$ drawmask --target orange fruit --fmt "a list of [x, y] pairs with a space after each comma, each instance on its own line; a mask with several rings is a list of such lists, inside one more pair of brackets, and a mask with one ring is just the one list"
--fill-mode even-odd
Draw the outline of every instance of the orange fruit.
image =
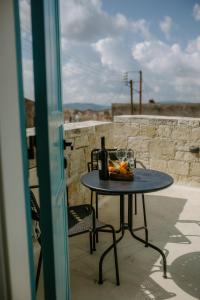
[[126, 168], [122, 167], [120, 167], [120, 173], [123, 174], [127, 174], [127, 172]]
[[123, 167], [123, 168], [127, 168], [128, 164], [127, 162], [123, 161], [121, 162], [120, 163], [120, 168]]
[[112, 166], [109, 166], [108, 168], [109, 172], [114, 172], [115, 170], [116, 169]]

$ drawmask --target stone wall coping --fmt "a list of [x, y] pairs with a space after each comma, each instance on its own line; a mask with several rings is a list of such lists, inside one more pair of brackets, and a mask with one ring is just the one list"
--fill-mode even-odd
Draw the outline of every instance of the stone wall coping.
[[114, 116], [114, 122], [120, 122], [124, 123], [129, 122], [140, 119], [143, 120], [161, 120], [183, 121], [199, 121], [200, 123], [200, 118], [185, 117], [179, 116], [181, 117], [173, 116], [165, 116], [147, 115], [120, 115], [118, 116]]
[[[101, 125], [111, 124], [112, 122], [99, 121], [95, 121], [91, 120], [92, 121], [86, 121], [70, 123], [64, 123], [63, 127], [64, 129], [64, 131], [69, 131], [74, 129], [78, 129], [85, 128], [93, 127]], [[33, 128], [27, 128], [26, 131], [26, 137], [35, 136], [35, 127], [31, 127]]]
[[70, 123], [65, 123], [63, 127], [64, 127], [64, 131], [69, 131], [75, 129], [79, 129], [84, 128], [93, 127], [101, 125], [111, 124], [112, 122], [99, 121], [95, 121], [91, 120], [92, 121], [86, 121]]

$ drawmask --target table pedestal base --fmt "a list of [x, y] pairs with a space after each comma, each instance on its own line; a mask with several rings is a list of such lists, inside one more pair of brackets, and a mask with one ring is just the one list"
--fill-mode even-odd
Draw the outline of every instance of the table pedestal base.
[[[164, 253], [161, 249], [154, 245], [148, 242], [148, 230], [147, 226], [146, 213], [144, 201], [144, 194], [142, 194], [142, 199], [144, 218], [144, 226], [143, 226], [133, 229], [133, 195], [129, 194], [131, 195], [128, 195], [128, 223], [125, 222], [124, 209], [125, 206], [124, 201], [124, 195], [120, 195], [120, 229], [115, 232], [121, 233], [121, 235], [116, 241], [116, 243], [119, 243], [123, 238], [125, 233], [125, 229], [129, 231], [132, 237], [141, 242], [146, 246], [144, 247], [150, 247], [157, 251], [161, 254], [163, 261], [163, 277], [167, 279], [167, 265], [166, 258]], [[137, 231], [142, 230], [142, 228], [145, 232], [145, 240], [139, 237], [134, 233]]]

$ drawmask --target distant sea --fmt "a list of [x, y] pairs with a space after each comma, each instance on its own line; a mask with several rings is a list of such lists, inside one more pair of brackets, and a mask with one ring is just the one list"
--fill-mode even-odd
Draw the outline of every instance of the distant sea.
[[111, 107], [111, 105], [102, 105], [91, 103], [64, 103], [63, 106], [64, 109], [74, 109], [82, 111], [88, 110], [99, 111], [107, 109], [110, 109]]

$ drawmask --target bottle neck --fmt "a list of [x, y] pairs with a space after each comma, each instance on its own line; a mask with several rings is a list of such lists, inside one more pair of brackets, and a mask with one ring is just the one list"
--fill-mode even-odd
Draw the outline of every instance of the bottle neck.
[[101, 140], [101, 148], [104, 149], [105, 149], [105, 137], [102, 137]]

